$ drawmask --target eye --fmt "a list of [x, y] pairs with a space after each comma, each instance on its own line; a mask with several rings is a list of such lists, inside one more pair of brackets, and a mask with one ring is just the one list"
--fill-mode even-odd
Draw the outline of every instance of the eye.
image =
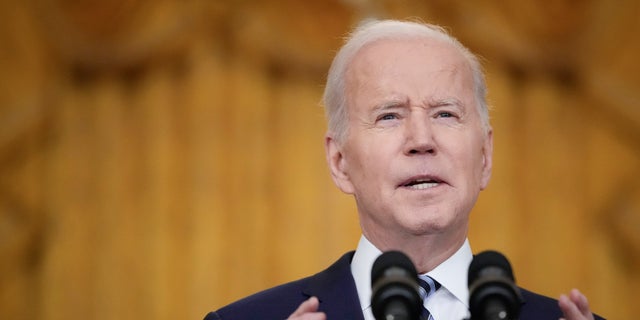
[[378, 117], [377, 121], [382, 121], [398, 119], [400, 117], [396, 114], [392, 113], [386, 113], [388, 114], [384, 114]]
[[456, 116], [452, 113], [447, 111], [441, 111], [436, 114], [436, 118], [451, 118]]

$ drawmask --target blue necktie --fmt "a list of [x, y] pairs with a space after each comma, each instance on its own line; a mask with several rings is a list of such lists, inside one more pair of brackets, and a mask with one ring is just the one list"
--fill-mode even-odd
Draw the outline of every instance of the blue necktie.
[[419, 275], [418, 281], [420, 286], [420, 293], [423, 300], [423, 306], [421, 315], [420, 319], [425, 320], [432, 320], [431, 314], [424, 306], [424, 301], [429, 297], [435, 293], [441, 286], [439, 283], [430, 277], [425, 275]]

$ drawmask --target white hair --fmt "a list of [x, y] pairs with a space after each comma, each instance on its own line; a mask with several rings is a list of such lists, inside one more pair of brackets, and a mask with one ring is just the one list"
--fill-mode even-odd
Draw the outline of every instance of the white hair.
[[424, 23], [392, 20], [371, 20], [366, 21], [355, 29], [347, 38], [345, 43], [335, 56], [328, 73], [323, 99], [328, 125], [329, 134], [339, 141], [344, 141], [348, 128], [348, 117], [346, 105], [346, 93], [345, 74], [351, 61], [362, 48], [371, 43], [386, 39], [402, 39], [425, 38], [441, 40], [451, 44], [458, 49], [467, 60], [472, 71], [476, 98], [478, 102], [477, 108], [485, 131], [490, 129], [488, 109], [486, 98], [486, 86], [483, 71], [477, 57], [472, 53], [456, 39], [448, 34], [442, 27]]

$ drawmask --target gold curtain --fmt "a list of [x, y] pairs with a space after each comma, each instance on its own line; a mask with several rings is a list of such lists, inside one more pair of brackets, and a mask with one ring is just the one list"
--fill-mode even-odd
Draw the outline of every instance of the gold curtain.
[[632, 290], [640, 285], [640, 171], [640, 114], [638, 108], [640, 43], [632, 40], [639, 29], [639, 5], [631, 1], [593, 1], [576, 7], [565, 1], [543, 6], [532, 0], [510, 4], [458, 1], [324, 1], [313, 3], [286, 0], [261, 2], [209, 1], [93, 1], [36, 0], [0, 2], [0, 292], [0, 319], [199, 319], [213, 309], [258, 290], [319, 271], [356, 244], [360, 233], [353, 200], [333, 187], [325, 164], [323, 147], [324, 117], [320, 102], [326, 69], [345, 32], [360, 18], [373, 15], [398, 18], [415, 17], [449, 26], [451, 32], [483, 57], [489, 85], [495, 143], [493, 178], [472, 214], [470, 237], [474, 252], [490, 248], [503, 251], [512, 261], [519, 285], [554, 297], [577, 286], [587, 294], [594, 310], [612, 319], [629, 319], [639, 312]]

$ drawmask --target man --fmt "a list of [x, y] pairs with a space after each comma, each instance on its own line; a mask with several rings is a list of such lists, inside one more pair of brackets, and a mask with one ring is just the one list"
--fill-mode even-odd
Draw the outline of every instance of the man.
[[[264, 291], [234, 303], [208, 315], [206, 319], [300, 319], [373, 319], [370, 301], [371, 292], [370, 273], [374, 261], [381, 252], [398, 249], [409, 256], [423, 278], [439, 284], [436, 291], [425, 299], [424, 306], [431, 313], [430, 320], [461, 319], [469, 317], [468, 306], [467, 271], [473, 256], [467, 238], [469, 215], [479, 194], [488, 184], [492, 167], [492, 135], [485, 98], [485, 84], [480, 65], [473, 54], [438, 27], [411, 22], [389, 21], [374, 21], [358, 27], [335, 57], [329, 72], [324, 98], [328, 119], [328, 130], [325, 140], [326, 155], [333, 180], [339, 189], [355, 198], [363, 235], [355, 252], [348, 253], [326, 270], [313, 276]], [[577, 289], [556, 301], [522, 289], [523, 301], [520, 319], [593, 319], [586, 299]]]

